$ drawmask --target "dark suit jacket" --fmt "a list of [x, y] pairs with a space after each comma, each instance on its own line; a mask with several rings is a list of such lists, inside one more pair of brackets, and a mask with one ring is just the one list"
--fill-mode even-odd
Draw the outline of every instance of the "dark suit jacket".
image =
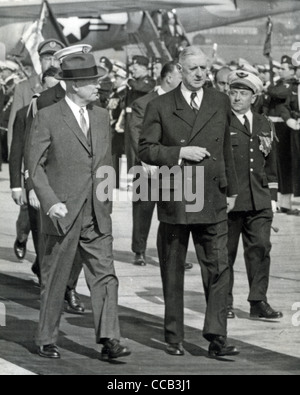
[[158, 93], [153, 91], [141, 98], [135, 101], [132, 105], [132, 112], [129, 123], [129, 127], [131, 142], [137, 158], [139, 157], [139, 142], [141, 134], [145, 115], [147, 106], [151, 101], [159, 97]]
[[26, 134], [28, 130], [27, 126], [27, 118], [28, 106], [27, 106], [17, 112], [14, 124], [13, 131], [13, 136], [11, 148], [9, 164], [10, 176], [10, 185], [11, 189], [15, 188], [19, 188], [23, 187], [23, 177], [22, 170], [26, 138]]
[[[227, 219], [226, 209], [227, 205], [226, 197], [238, 194], [238, 189], [230, 137], [229, 122], [231, 113], [229, 101], [227, 96], [211, 89], [204, 89], [204, 96], [201, 108], [195, 121], [195, 115], [181, 93], [181, 85], [177, 89], [150, 102], [147, 109], [141, 138], [139, 151], [141, 160], [151, 165], [173, 167], [178, 165], [179, 161], [181, 148], [189, 146], [194, 146], [206, 148], [212, 156], [199, 163], [185, 161], [182, 166], [192, 166], [193, 178], [185, 180], [192, 183], [195, 189], [196, 180], [196, 168], [201, 165], [204, 169], [204, 208], [201, 212], [193, 213], [186, 213], [186, 207], [187, 203], [184, 199], [179, 202], [159, 202], [158, 208], [159, 220], [166, 223], [187, 225], [192, 224], [211, 224], [220, 222]], [[174, 189], [178, 186], [174, 185]]]
[[64, 98], [66, 94], [65, 90], [61, 87], [60, 83], [57, 84], [57, 85], [41, 93], [40, 96], [37, 101], [37, 106], [38, 110], [40, 110], [47, 107], [60, 101]]
[[[59, 83], [57, 85], [47, 90], [42, 92], [37, 100], [37, 110], [41, 110], [52, 105], [61, 101], [65, 97], [66, 93]], [[28, 170], [30, 148], [29, 143], [31, 139], [30, 136], [30, 128], [26, 136], [24, 155], [24, 161], [25, 171]], [[33, 189], [33, 186], [31, 178], [26, 177], [26, 189], [29, 191]], [[34, 120], [32, 112], [30, 112], [27, 121], [28, 125], [31, 129], [32, 123], [33, 125]]]
[[232, 114], [230, 130], [235, 162], [239, 185], [239, 195], [237, 199], [234, 211], [247, 211], [268, 209], [271, 208], [271, 199], [276, 201], [278, 189], [277, 166], [275, 141], [273, 145], [271, 153], [266, 157], [260, 149], [260, 141], [259, 136], [266, 136], [271, 138], [271, 127], [269, 121], [262, 115], [254, 113], [253, 134], [248, 133], [246, 129], [234, 114]]
[[[92, 148], [88, 145], [87, 141], [72, 112], [64, 99], [56, 104], [40, 111], [34, 124], [31, 139], [29, 161], [29, 170], [33, 185], [42, 207], [42, 220], [43, 232], [50, 235], [66, 235], [81, 211], [89, 193], [93, 190], [93, 199], [94, 209], [100, 231], [104, 234], [111, 233], [111, 220], [110, 216], [112, 207], [111, 201], [100, 202], [96, 195], [98, 186], [103, 179], [97, 172], [101, 166], [112, 166], [110, 128], [109, 115], [107, 111], [96, 107], [89, 111], [92, 141]], [[66, 218], [52, 221], [47, 214], [52, 206], [60, 202], [65, 203], [69, 212]]]

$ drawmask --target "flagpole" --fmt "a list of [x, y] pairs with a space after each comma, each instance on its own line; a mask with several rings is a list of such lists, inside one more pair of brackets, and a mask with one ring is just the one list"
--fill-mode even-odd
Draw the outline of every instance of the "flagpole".
[[272, 40], [273, 28], [274, 26], [272, 21], [271, 16], [268, 17], [267, 26], [267, 34], [264, 49], [264, 56], [265, 56], [269, 59], [270, 71], [270, 81], [273, 86], [274, 84], [274, 71], [273, 66], [272, 47]]

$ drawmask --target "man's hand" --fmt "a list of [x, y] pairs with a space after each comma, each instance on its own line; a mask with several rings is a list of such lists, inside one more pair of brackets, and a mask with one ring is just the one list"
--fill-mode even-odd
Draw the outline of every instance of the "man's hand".
[[271, 204], [272, 202], [272, 210], [275, 215], [277, 212], [277, 202], [272, 200]]
[[68, 213], [68, 211], [66, 205], [62, 203], [58, 203], [51, 208], [49, 212], [49, 217], [52, 219], [56, 218], [60, 219], [65, 218]]
[[209, 157], [212, 155], [205, 149], [207, 148], [195, 147], [185, 147], [181, 149], [180, 154], [180, 159], [182, 159], [194, 162], [198, 162], [198, 163], [202, 161], [207, 157]]
[[237, 196], [232, 196], [234, 197], [227, 197], [227, 213], [229, 213], [234, 209], [236, 202]]
[[23, 192], [22, 190], [18, 191], [12, 191], [12, 197], [15, 202], [18, 206], [22, 206], [24, 205]]
[[39, 210], [40, 208], [40, 203], [34, 190], [31, 190], [29, 193], [29, 201], [30, 207], [31, 205], [34, 209]]
[[153, 177], [157, 172], [158, 171], [158, 167], [156, 166], [152, 166], [147, 164], [143, 162], [142, 163], [143, 168], [145, 175], [145, 176], [149, 177]]
[[288, 127], [292, 129], [293, 130], [298, 131], [300, 130], [300, 126], [299, 121], [296, 120], [291, 118], [292, 119], [290, 119], [286, 122]]

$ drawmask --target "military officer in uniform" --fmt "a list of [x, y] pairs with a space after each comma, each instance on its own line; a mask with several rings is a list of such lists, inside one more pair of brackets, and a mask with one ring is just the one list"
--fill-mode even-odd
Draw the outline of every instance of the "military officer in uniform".
[[271, 319], [277, 319], [282, 317], [282, 313], [274, 311], [268, 303], [267, 294], [270, 273], [271, 229], [273, 217], [273, 211], [276, 211], [276, 205], [278, 185], [277, 178], [276, 153], [272, 128], [269, 120], [264, 116], [252, 112], [251, 107], [263, 89], [262, 81], [255, 75], [244, 71], [236, 70], [229, 76], [230, 90], [229, 95], [233, 112], [230, 127], [231, 138], [239, 186], [239, 194], [234, 208], [229, 214], [229, 227], [228, 248], [230, 272], [230, 288], [228, 304], [228, 318], [234, 318], [233, 301], [234, 267], [238, 250], [240, 237], [242, 234], [244, 249], [244, 253], [250, 289], [249, 300], [251, 306], [251, 317]]
[[136, 160], [134, 151], [131, 143], [130, 134], [130, 120], [132, 112], [132, 103], [136, 100], [142, 97], [153, 90], [156, 85], [156, 81], [149, 76], [149, 72], [148, 68], [151, 61], [146, 57], [137, 55], [133, 57], [131, 67], [133, 79], [128, 80], [128, 86], [126, 98], [126, 109], [125, 144], [125, 148], [127, 159], [128, 166], [128, 170], [134, 166]]
[[[9, 119], [8, 130], [8, 146], [10, 150], [13, 134], [13, 128], [17, 112], [23, 108], [29, 105], [34, 94], [42, 92], [43, 88], [42, 83], [42, 75], [35, 75], [17, 85], [15, 89], [13, 101]], [[15, 253], [18, 259], [25, 259], [28, 237], [30, 230], [30, 225], [27, 205], [23, 205], [20, 209], [19, 217], [17, 223], [17, 237], [14, 246]], [[64, 44], [59, 41], [54, 39], [50, 39], [42, 42], [38, 47], [38, 51], [40, 58], [42, 73], [43, 73], [51, 67], [59, 67], [59, 63], [54, 56], [55, 52], [65, 47]], [[22, 195], [22, 188], [18, 188], [13, 192]]]
[[[283, 115], [283, 119], [290, 124], [291, 131], [292, 147], [292, 171], [293, 193], [295, 197], [300, 197], [300, 181], [299, 177], [300, 171], [300, 135], [299, 131], [300, 127], [300, 83], [299, 78], [296, 78], [292, 81], [291, 87], [291, 91], [284, 106]], [[296, 214], [300, 214], [297, 210], [292, 210]], [[297, 71], [295, 77], [300, 73]]]
[[118, 61], [114, 63], [113, 68], [114, 77], [113, 78], [113, 91], [110, 96], [108, 103], [107, 109], [110, 114], [111, 125], [112, 131], [112, 143], [113, 165], [116, 172], [116, 187], [119, 188], [120, 184], [120, 161], [121, 157], [125, 154], [125, 109], [125, 105], [127, 86], [127, 74], [126, 65]]
[[295, 68], [292, 63], [292, 59], [288, 56], [282, 56], [282, 62], [281, 78], [276, 85], [271, 85], [268, 90], [268, 93], [270, 97], [269, 110], [269, 114], [271, 121], [275, 124], [277, 137], [279, 141], [277, 145], [278, 174], [280, 198], [279, 199], [279, 205], [282, 213], [290, 215], [299, 215], [300, 213], [298, 210], [292, 210], [292, 196], [294, 192], [293, 179], [292, 132], [300, 129], [296, 120], [292, 118], [290, 113], [285, 105], [286, 102], [292, 94], [295, 84], [298, 86], [297, 80], [295, 78]]

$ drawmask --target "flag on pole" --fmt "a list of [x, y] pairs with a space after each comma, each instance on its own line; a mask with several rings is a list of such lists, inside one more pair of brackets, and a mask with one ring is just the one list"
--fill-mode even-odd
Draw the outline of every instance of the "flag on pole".
[[26, 60], [26, 61], [30, 60], [38, 76], [41, 72], [41, 68], [38, 51], [38, 47], [40, 43], [47, 39], [58, 39], [68, 46], [69, 45], [55, 16], [47, 0], [43, 0], [42, 4], [39, 19], [29, 26], [22, 36], [16, 47], [12, 52], [12, 54], [17, 60], [22, 61]]

